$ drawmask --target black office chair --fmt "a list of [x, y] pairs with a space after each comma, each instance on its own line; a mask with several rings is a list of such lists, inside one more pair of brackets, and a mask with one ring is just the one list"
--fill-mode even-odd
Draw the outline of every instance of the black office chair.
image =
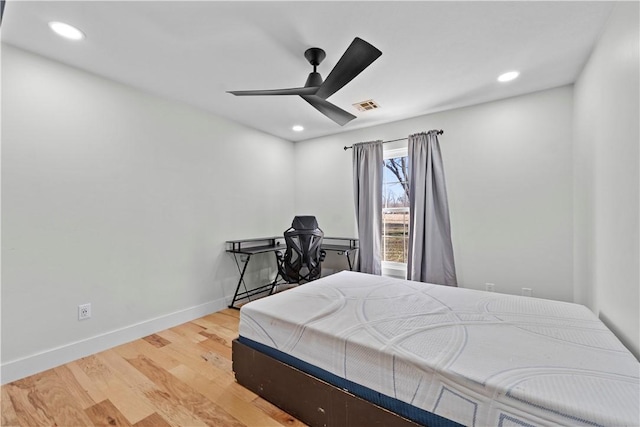
[[305, 283], [316, 279], [321, 276], [321, 263], [325, 260], [326, 252], [321, 247], [324, 235], [323, 231], [319, 228], [315, 216], [296, 216], [293, 220], [291, 227], [284, 232], [284, 237], [286, 245], [286, 249], [283, 254], [282, 251], [276, 251], [276, 255], [278, 262], [278, 272], [282, 279], [288, 283]]

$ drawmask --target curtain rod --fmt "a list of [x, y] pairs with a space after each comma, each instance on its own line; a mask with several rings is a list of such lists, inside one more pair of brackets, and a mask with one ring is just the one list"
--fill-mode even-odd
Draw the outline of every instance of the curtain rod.
[[[395, 142], [399, 141], [406, 140], [409, 138], [407, 137], [403, 138], [395, 139], [394, 140], [382, 141], [383, 145], [385, 143]], [[352, 149], [353, 148], [353, 144], [352, 146], [344, 146], [344, 150]], [[436, 134], [441, 135], [445, 132], [442, 130], [438, 130]]]

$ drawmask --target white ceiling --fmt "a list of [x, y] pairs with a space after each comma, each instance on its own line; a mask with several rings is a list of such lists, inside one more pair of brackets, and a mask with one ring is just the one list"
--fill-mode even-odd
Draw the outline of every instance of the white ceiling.
[[[347, 2], [139, 1], [7, 1], [1, 35], [4, 42], [170, 99], [181, 101], [276, 136], [295, 141], [366, 127], [457, 107], [466, 106], [573, 83], [587, 59], [613, 6], [612, 2], [465, 2], [391, 1]], [[383, 51], [381, 58], [328, 100], [359, 117], [341, 128], [298, 97], [235, 97], [226, 90], [265, 89], [303, 86], [311, 67], [302, 55], [308, 47], [321, 47], [328, 55], [318, 70], [325, 78], [356, 35]], [[57, 37], [46, 24], [54, 19], [79, 27], [87, 36], [84, 41], [74, 42]], [[370, 99], [377, 101], [382, 109], [364, 113], [357, 112], [351, 104]], [[497, 75], [513, 69], [521, 70], [521, 78], [506, 84], [496, 82]], [[305, 132], [297, 133], [290, 129], [295, 123], [305, 126]]]

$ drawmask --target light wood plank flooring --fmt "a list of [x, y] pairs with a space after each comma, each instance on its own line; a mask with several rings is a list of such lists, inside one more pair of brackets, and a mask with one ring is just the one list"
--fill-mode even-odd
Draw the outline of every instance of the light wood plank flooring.
[[301, 422], [236, 383], [231, 368], [231, 341], [238, 335], [239, 311], [226, 309], [164, 331], [5, 385], [1, 389], [1, 426], [18, 426], [25, 427], [48, 426], [72, 427], [79, 426], [125, 426], [148, 427], [184, 426], [278, 426], [305, 426]]

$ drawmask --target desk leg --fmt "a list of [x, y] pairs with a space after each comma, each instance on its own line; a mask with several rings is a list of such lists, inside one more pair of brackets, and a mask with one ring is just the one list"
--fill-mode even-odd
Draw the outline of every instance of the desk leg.
[[351, 271], [353, 271], [353, 263], [350, 257], [350, 254], [353, 252], [357, 254], [358, 249], [356, 247], [355, 249], [349, 250], [344, 251], [344, 254], [347, 260], [349, 269]]
[[236, 263], [240, 276], [231, 304], [230, 303], [229, 308], [235, 308], [235, 302], [239, 299], [238, 295], [241, 285], [243, 285], [245, 290], [244, 295], [249, 293], [247, 289], [246, 284], [244, 281], [244, 276], [251, 257], [251, 255], [246, 255], [246, 260], [244, 261], [244, 265], [241, 270], [236, 254], [234, 254], [234, 259]]
[[[237, 301], [245, 299], [252, 301], [251, 297], [268, 292], [268, 296], [272, 294], [278, 282], [278, 273], [273, 281], [267, 284], [259, 286], [250, 290], [248, 289], [244, 278], [247, 267], [251, 258], [251, 254], [245, 254], [240, 256], [246, 256], [242, 269], [238, 260], [238, 254], [233, 253], [234, 259], [238, 270], [240, 274], [240, 278], [237, 285], [231, 304], [228, 306], [229, 308], [238, 309], [235, 305]], [[244, 291], [239, 290], [243, 285]]]
[[351, 271], [353, 270], [352, 265], [352, 264], [349, 254], [350, 256], [350, 251], [345, 251], [345, 256], [346, 256], [350, 272]]
[[344, 255], [347, 261], [350, 272], [351, 270], [352, 272], [353, 268], [352, 262], [350, 256], [351, 250], [344, 250], [342, 251], [338, 251], [337, 254], [340, 255]]

